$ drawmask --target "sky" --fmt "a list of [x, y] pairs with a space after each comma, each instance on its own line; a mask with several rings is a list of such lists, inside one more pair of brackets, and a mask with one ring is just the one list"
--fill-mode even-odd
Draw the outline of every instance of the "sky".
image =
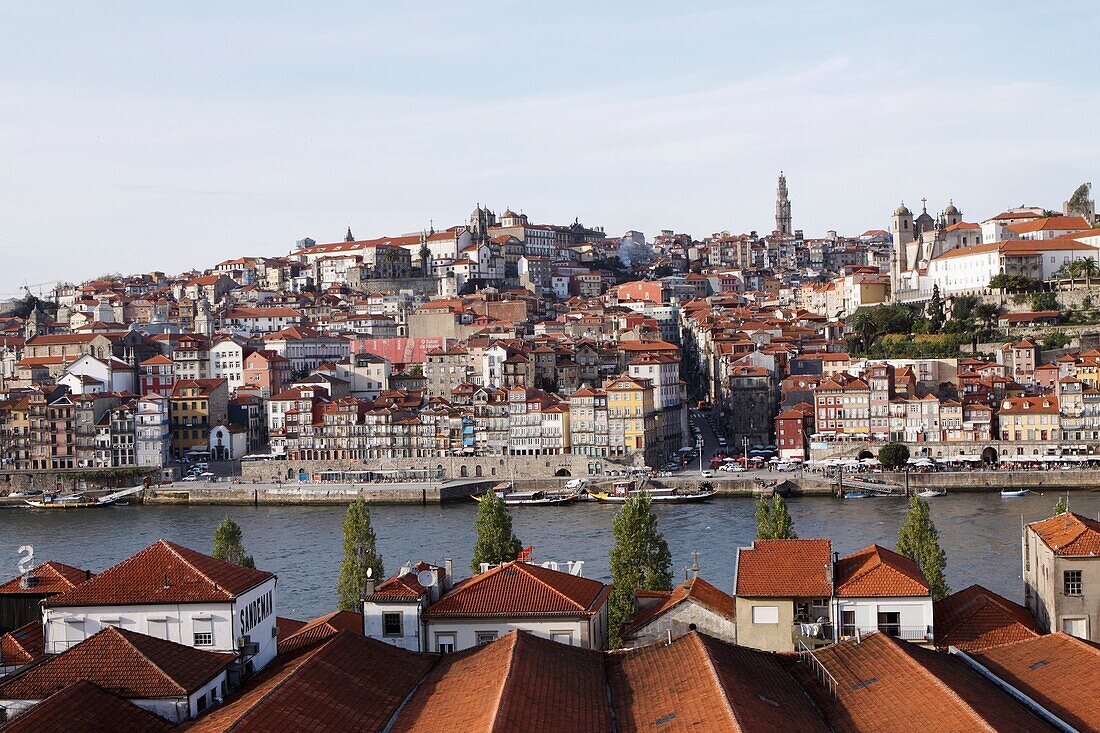
[[952, 200], [972, 222], [1021, 203], [1057, 208], [1081, 182], [1100, 179], [1100, 53], [1094, 44], [1100, 6], [1095, 0], [895, 3], [883, 0], [755, 2], [322, 2], [0, 2], [0, 292], [0, 297], [57, 280], [78, 281], [109, 272], [179, 272], [243, 255], [285, 255], [299, 238], [340, 241], [349, 225], [360, 239], [463, 224], [477, 203], [526, 212], [533, 222], [602, 225], [609, 234], [670, 229], [695, 235], [773, 229], [776, 175], [786, 172], [796, 227], [813, 236], [888, 227], [890, 213], [903, 198], [912, 209], [926, 195], [933, 214]]

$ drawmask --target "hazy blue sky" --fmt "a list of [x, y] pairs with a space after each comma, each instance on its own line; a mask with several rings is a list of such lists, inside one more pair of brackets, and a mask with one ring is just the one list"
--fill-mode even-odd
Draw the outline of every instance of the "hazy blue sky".
[[0, 255], [0, 295], [27, 283], [88, 277], [109, 271], [179, 271], [242, 255], [285, 254], [297, 238], [340, 239], [348, 223], [360, 238], [462, 223], [476, 202], [524, 210], [536, 221], [604, 225], [610, 233], [671, 228], [701, 236], [717, 230], [771, 230], [776, 175], [787, 172], [796, 226], [815, 236], [832, 227], [846, 234], [883, 226], [900, 199], [941, 208], [951, 196], [971, 221], [1023, 202], [1057, 208], [1079, 182], [1096, 179], [1100, 161], [1099, 2], [1050, 2], [600, 2], [304, 3], [238, 2], [28, 3], [0, 0]]

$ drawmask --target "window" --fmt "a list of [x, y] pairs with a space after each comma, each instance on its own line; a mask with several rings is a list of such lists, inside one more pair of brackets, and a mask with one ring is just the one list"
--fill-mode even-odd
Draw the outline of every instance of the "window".
[[167, 639], [167, 620], [162, 618], [163, 619], [149, 619], [147, 623], [148, 635], [156, 638]]
[[401, 637], [403, 634], [403, 614], [399, 612], [382, 613], [383, 637]]
[[197, 710], [200, 712], [204, 711], [207, 707], [207, 695], [204, 693], [197, 698]]
[[438, 634], [436, 638], [436, 643], [437, 651], [441, 653], [453, 653], [455, 646], [455, 638], [453, 634]]
[[794, 607], [794, 622], [810, 622], [810, 604], [806, 601], [796, 601]]
[[1082, 574], [1082, 570], [1068, 570], [1064, 572], [1064, 594], [1068, 596], [1078, 596], [1082, 595], [1083, 587]]
[[1088, 639], [1088, 618], [1066, 618], [1062, 620], [1062, 631], [1067, 634], [1083, 639]]
[[855, 610], [841, 610], [841, 636], [846, 637], [854, 636], [856, 632], [855, 617]]
[[213, 628], [211, 619], [201, 619], [197, 618], [193, 620], [193, 642], [194, 646], [213, 646]]
[[572, 631], [558, 631], [556, 632], [551, 632], [551, 639], [556, 642], [567, 645], [572, 645]]
[[754, 606], [752, 609], [752, 622], [755, 624], [778, 624], [778, 607], [774, 606]]
[[878, 630], [888, 635], [896, 637], [900, 636], [901, 631], [900, 626], [900, 612], [880, 612], [877, 614], [878, 620]]
[[496, 639], [498, 635], [496, 631], [482, 631], [476, 633], [477, 644], [482, 645], [490, 643]]

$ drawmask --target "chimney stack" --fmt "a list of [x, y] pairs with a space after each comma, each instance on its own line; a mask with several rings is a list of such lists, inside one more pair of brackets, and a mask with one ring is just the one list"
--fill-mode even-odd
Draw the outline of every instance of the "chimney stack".
[[365, 584], [364, 595], [368, 598], [374, 595], [375, 591], [375, 579], [368, 579]]
[[443, 591], [449, 591], [453, 584], [453, 562], [451, 558], [444, 558], [444, 567], [445, 573], [443, 581]]

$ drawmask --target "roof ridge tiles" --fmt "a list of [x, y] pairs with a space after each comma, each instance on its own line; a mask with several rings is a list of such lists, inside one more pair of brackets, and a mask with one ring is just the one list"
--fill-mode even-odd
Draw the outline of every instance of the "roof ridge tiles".
[[500, 719], [504, 708], [505, 692], [515, 682], [513, 672], [516, 663], [519, 640], [524, 633], [518, 629], [504, 638], [511, 637], [510, 645], [508, 653], [508, 662], [507, 669], [502, 678], [496, 697], [494, 708], [493, 720], [490, 726], [490, 733], [497, 730], [499, 725], [505, 722]]

